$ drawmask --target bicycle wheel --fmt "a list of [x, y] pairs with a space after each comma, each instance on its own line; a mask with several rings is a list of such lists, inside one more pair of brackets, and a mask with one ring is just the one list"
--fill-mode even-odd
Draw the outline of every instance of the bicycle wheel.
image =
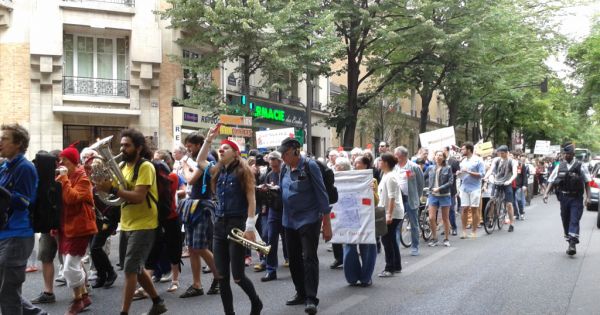
[[420, 225], [422, 237], [423, 237], [424, 241], [428, 242], [431, 239], [432, 235], [432, 231], [428, 217], [426, 212], [424, 212], [420, 217], [419, 222], [420, 220]]
[[484, 229], [485, 230], [487, 234], [492, 234], [496, 224], [496, 218], [497, 218], [495, 210], [495, 202], [494, 200], [490, 200], [487, 204], [484, 213], [483, 223]]
[[498, 217], [497, 222], [498, 230], [502, 230], [504, 223], [505, 225], [505, 220], [507, 215], [506, 211], [506, 207], [504, 202], [502, 202], [499, 207], [498, 212]]
[[405, 215], [404, 219], [402, 222], [400, 233], [400, 241], [402, 245], [406, 248], [410, 247], [412, 243], [411, 233], [412, 235], [410, 221], [408, 217], [408, 215]]

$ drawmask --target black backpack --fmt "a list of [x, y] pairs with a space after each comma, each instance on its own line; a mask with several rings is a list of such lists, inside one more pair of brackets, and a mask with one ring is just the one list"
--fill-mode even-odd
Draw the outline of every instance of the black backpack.
[[[167, 219], [171, 211], [173, 205], [174, 195], [175, 193], [171, 187], [171, 181], [169, 177], [170, 171], [169, 167], [163, 162], [149, 161], [146, 159], [141, 159], [135, 164], [132, 180], [135, 184], [139, 174], [139, 169], [142, 163], [148, 161], [154, 166], [155, 170], [156, 179], [158, 195], [158, 201], [149, 191], [145, 197], [149, 207], [151, 207], [150, 200], [152, 200], [157, 206], [159, 223], [163, 224]], [[121, 169], [124, 167], [125, 163], [121, 163]]]
[[48, 153], [37, 153], [33, 162], [37, 171], [39, 179], [37, 190], [36, 198], [29, 210], [30, 222], [35, 233], [48, 233], [53, 229], [58, 229], [60, 224], [60, 217], [62, 209], [62, 188], [61, 183], [55, 181], [55, 174], [57, 158], [53, 155]]

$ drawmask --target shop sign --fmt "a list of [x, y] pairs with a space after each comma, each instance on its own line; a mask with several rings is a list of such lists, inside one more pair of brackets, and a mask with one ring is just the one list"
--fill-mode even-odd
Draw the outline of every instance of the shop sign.
[[220, 115], [220, 123], [228, 125], [248, 126], [252, 126], [252, 117], [244, 116], [224, 115]]
[[175, 125], [174, 128], [174, 142], [177, 144], [181, 144], [182, 129], [180, 125]]
[[305, 128], [305, 112], [303, 111], [291, 109], [261, 100], [249, 100], [247, 96], [243, 95], [241, 96], [234, 96], [230, 99], [232, 104], [238, 104], [249, 109], [252, 115], [255, 119], [260, 121], [263, 120], [274, 123], [300, 128]]
[[256, 142], [257, 148], [261, 148], [278, 147], [284, 139], [295, 136], [295, 132], [294, 128], [285, 128], [281, 129], [278, 129], [262, 131], [256, 131]]
[[231, 135], [237, 137], [252, 137], [253, 133], [252, 129], [244, 128], [236, 128], [228, 126], [221, 126], [220, 129], [220, 134], [227, 135]]
[[198, 117], [199, 115], [194, 113], [184, 112], [184, 121], [193, 122], [197, 123], [198, 121]]

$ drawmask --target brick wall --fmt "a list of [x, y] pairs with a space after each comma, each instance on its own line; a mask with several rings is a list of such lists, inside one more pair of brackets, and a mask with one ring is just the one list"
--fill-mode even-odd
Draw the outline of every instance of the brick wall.
[[168, 55], [163, 55], [159, 80], [160, 91], [159, 96], [159, 111], [160, 137], [159, 145], [161, 149], [167, 149], [171, 150], [173, 145], [173, 126], [172, 105], [172, 101], [176, 94], [176, 82], [183, 77], [183, 72], [181, 66], [176, 61], [172, 61]]
[[0, 112], [3, 112], [0, 116], [0, 123], [13, 123], [17, 122], [29, 127], [30, 113], [30, 104], [29, 100], [30, 94], [30, 59], [29, 44], [17, 43], [19, 44], [10, 43], [12, 44], [0, 44]]

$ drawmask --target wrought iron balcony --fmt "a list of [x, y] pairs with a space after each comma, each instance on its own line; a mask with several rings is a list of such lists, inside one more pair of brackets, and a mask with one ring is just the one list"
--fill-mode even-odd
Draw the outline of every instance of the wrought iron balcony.
[[135, 0], [62, 0], [65, 2], [102, 2], [116, 4], [121, 4], [130, 7], [134, 7], [135, 5]]
[[103, 96], [129, 97], [129, 80], [108, 79], [66, 76], [65, 76], [63, 78], [63, 94], [80, 95]]

